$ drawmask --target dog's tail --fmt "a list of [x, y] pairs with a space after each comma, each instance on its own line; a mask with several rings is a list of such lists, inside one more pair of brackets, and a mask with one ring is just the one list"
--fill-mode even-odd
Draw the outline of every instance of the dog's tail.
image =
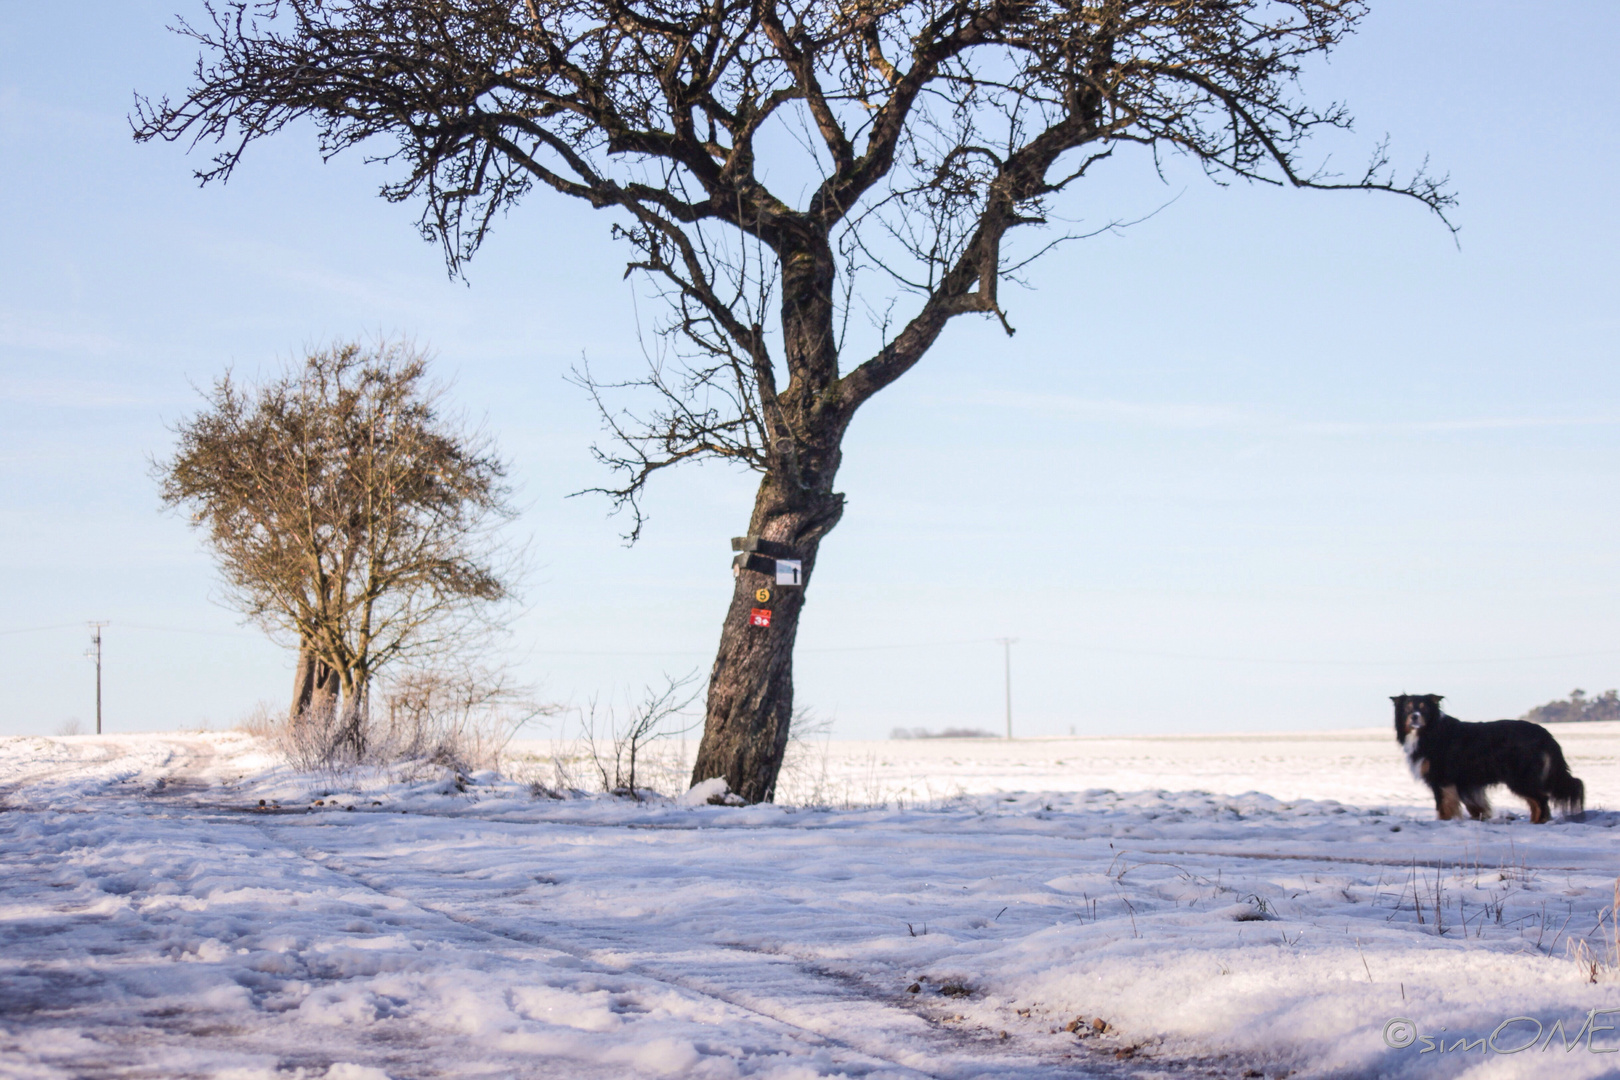
[[1554, 805], [1565, 815], [1572, 816], [1584, 812], [1584, 783], [1570, 773], [1563, 761], [1559, 760], [1546, 781]]

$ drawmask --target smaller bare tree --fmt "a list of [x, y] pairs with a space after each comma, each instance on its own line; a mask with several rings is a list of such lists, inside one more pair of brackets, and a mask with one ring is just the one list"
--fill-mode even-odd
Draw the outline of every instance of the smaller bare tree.
[[[581, 711], [581, 722], [590, 757], [598, 773], [604, 791], [640, 800], [643, 787], [638, 778], [638, 767], [652, 743], [667, 736], [683, 733], [696, 726], [700, 718], [689, 717], [683, 726], [680, 720], [704, 689], [693, 673], [679, 678], [666, 676], [663, 686], [646, 686], [641, 700], [629, 708], [623, 717], [611, 705], [602, 710], [594, 697]], [[605, 724], [609, 747], [600, 747], [598, 726]]]
[[428, 381], [426, 355], [409, 343], [380, 341], [373, 344], [341, 343], [315, 352], [258, 387], [240, 385], [229, 373], [215, 384], [202, 411], [176, 428], [180, 443], [172, 458], [154, 464], [166, 507], [187, 509], [193, 526], [204, 530], [221, 566], [230, 603], [268, 631], [296, 643], [300, 653], [292, 704], [293, 724], [306, 726], [302, 742], [320, 742], [317, 758], [358, 760], [365, 752], [368, 692], [379, 671], [401, 660], [441, 660], [493, 628], [492, 604], [508, 598], [515, 564], [494, 530], [513, 515], [504, 481], [506, 469], [488, 438], [443, 413], [445, 389]]

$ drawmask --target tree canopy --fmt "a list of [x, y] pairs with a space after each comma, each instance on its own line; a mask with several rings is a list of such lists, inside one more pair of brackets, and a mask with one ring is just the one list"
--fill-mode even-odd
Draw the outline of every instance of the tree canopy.
[[186, 510], [193, 525], [205, 532], [219, 562], [230, 601], [257, 623], [298, 642], [302, 664], [319, 668], [318, 677], [301, 670], [293, 708], [311, 706], [311, 681], [334, 710], [341, 698], [345, 737], [357, 743], [368, 687], [378, 672], [397, 660], [442, 655], [478, 623], [485, 606], [510, 595], [491, 528], [510, 516], [504, 467], [486, 438], [468, 432], [442, 412], [443, 391], [428, 383], [425, 357], [406, 344], [382, 342], [370, 347], [348, 342], [318, 351], [258, 387], [244, 386], [228, 373], [214, 385], [202, 410], [177, 427], [178, 447], [157, 469], [165, 505]]
[[[207, 4], [208, 20], [178, 26], [203, 49], [192, 88], [183, 99], [140, 102], [137, 137], [212, 139], [222, 147], [200, 178], [228, 177], [251, 143], [303, 118], [315, 122], [325, 155], [360, 146], [401, 171], [382, 191], [393, 201], [420, 200], [422, 229], [457, 268], [479, 248], [499, 215], [539, 185], [621, 213], [616, 231], [634, 250], [629, 267], [654, 277], [672, 305], [666, 328], [703, 360], [647, 379], [662, 398], [653, 415], [620, 419], [620, 448], [603, 456], [626, 476], [614, 495], [632, 501], [653, 471], [694, 457], [718, 456], [811, 482], [819, 464], [795, 436], [808, 425], [841, 427], [861, 404], [917, 362], [952, 316], [979, 312], [1007, 321], [997, 287], [1053, 239], [1013, 251], [1012, 233], [1047, 225], [1052, 201], [1121, 143], [1192, 156], [1214, 176], [1314, 188], [1374, 188], [1402, 193], [1442, 212], [1454, 198], [1423, 170], [1398, 181], [1381, 146], [1365, 170], [1347, 178], [1305, 163], [1309, 135], [1351, 125], [1343, 104], [1311, 105], [1296, 92], [1302, 64], [1335, 48], [1367, 12], [1357, 0], [347, 0], [232, 0]], [[880, 312], [879, 347], [854, 363], [840, 364], [840, 331], [861, 307]], [[914, 297], [908, 309], [875, 302], [871, 290]], [[880, 278], [851, 302], [864, 271]]]

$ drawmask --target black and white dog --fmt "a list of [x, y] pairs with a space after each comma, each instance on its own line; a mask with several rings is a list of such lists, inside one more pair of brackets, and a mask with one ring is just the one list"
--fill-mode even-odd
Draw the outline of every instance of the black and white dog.
[[1485, 789], [1501, 783], [1528, 803], [1532, 823], [1548, 822], [1553, 803], [1567, 815], [1584, 809], [1584, 783], [1570, 774], [1559, 744], [1545, 728], [1524, 720], [1503, 720], [1481, 723], [1462, 722], [1440, 710], [1441, 694], [1393, 696], [1396, 736], [1404, 748], [1413, 776], [1427, 784], [1434, 794], [1439, 819], [1451, 820], [1463, 806], [1475, 820], [1490, 816], [1491, 810]]

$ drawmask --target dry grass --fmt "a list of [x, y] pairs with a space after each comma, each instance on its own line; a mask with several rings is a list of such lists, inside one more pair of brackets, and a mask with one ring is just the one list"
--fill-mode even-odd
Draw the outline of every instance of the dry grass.
[[382, 686], [377, 705], [360, 717], [360, 752], [356, 753], [346, 730], [351, 719], [340, 714], [307, 712], [291, 718], [262, 703], [236, 727], [270, 741], [295, 767], [308, 771], [337, 770], [353, 766], [418, 762], [464, 772], [500, 768], [502, 756], [511, 739], [528, 723], [561, 710], [536, 701], [526, 688], [513, 687], [501, 674], [470, 668], [462, 671], [411, 671]]
[[1572, 937], [1566, 943], [1566, 954], [1575, 964], [1588, 983], [1597, 984], [1601, 977], [1620, 971], [1620, 878], [1616, 878], [1613, 902], [1601, 912], [1591, 934], [1584, 937]]

